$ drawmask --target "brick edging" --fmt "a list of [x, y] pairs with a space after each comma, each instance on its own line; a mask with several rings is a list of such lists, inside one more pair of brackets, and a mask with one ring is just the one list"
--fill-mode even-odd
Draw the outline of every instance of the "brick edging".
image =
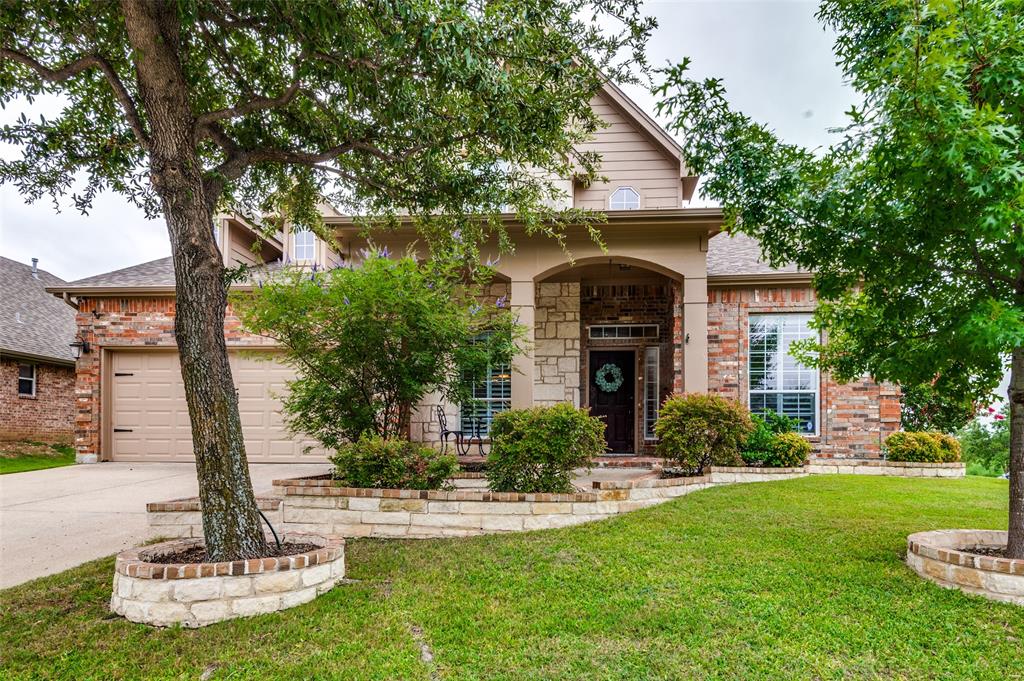
[[1013, 559], [973, 554], [965, 551], [966, 547], [957, 545], [962, 544], [964, 539], [985, 537], [995, 540], [982, 542], [976, 541], [974, 545], [995, 546], [1005, 546], [1007, 533], [1003, 531], [987, 530], [938, 530], [911, 534], [907, 539], [908, 553], [939, 561], [951, 565], [1024, 577], [1024, 559]]

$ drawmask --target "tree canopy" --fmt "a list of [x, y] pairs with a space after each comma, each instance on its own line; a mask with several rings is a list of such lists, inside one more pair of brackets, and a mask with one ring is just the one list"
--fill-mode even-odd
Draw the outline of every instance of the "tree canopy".
[[826, 341], [805, 354], [843, 380], [868, 375], [910, 386], [927, 384], [953, 402], [987, 404], [1011, 355], [1016, 379], [1011, 381], [1012, 419], [1018, 423], [1011, 497], [1011, 551], [1024, 558], [1024, 185], [1024, 7], [1019, 0], [928, 0], [871, 2], [832, 0], [821, 3], [818, 16], [835, 33], [838, 64], [863, 103], [849, 111], [849, 123], [832, 147], [813, 150], [785, 143], [771, 129], [730, 108], [721, 79], [693, 80], [687, 77], [687, 61], [664, 71], [661, 111], [673, 116], [690, 165], [705, 176], [702, 193], [722, 204], [728, 228], [756, 236], [771, 263], [794, 262], [814, 273], [814, 284], [823, 300], [815, 315]]

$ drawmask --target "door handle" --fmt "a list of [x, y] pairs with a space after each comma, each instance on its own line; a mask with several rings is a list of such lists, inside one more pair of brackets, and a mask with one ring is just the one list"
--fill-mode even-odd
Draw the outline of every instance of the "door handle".
[[123, 428], [115, 428], [114, 427], [113, 432], [117, 433], [120, 432], [133, 432], [133, 429]]

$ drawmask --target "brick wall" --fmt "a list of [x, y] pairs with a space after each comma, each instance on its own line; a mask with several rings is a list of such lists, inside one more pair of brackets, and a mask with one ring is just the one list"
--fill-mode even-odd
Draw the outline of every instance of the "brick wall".
[[[80, 336], [94, 346], [92, 352], [83, 355], [78, 363], [74, 392], [75, 402], [74, 426], [77, 457], [79, 461], [97, 461], [100, 451], [101, 415], [101, 348], [112, 349], [128, 347], [175, 347], [174, 324], [175, 302], [173, 297], [106, 298], [80, 299], [77, 320]], [[272, 340], [242, 332], [239, 321], [229, 306], [224, 326], [228, 346], [241, 347], [273, 346]]]
[[23, 396], [18, 394], [18, 379], [19, 367], [23, 362], [4, 357], [0, 363], [0, 439], [28, 439], [49, 442], [69, 442], [73, 434], [74, 388], [75, 372], [73, 367], [36, 363], [36, 396]]
[[[808, 287], [737, 287], [709, 289], [708, 328], [709, 390], [746, 403], [748, 386], [747, 374], [748, 320], [750, 314], [790, 312], [812, 312], [816, 304], [816, 293]], [[820, 376], [819, 435], [810, 439], [819, 456], [878, 458], [881, 453], [881, 443], [887, 434], [899, 428], [900, 423], [898, 390], [892, 386], [877, 384], [868, 377], [842, 386], [826, 374]]]

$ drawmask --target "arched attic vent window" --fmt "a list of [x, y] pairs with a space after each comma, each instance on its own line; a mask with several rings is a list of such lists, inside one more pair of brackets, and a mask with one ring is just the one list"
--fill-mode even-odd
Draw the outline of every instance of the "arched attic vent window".
[[610, 197], [610, 210], [635, 210], [640, 208], [640, 195], [634, 188], [628, 187], [619, 187], [613, 191]]

